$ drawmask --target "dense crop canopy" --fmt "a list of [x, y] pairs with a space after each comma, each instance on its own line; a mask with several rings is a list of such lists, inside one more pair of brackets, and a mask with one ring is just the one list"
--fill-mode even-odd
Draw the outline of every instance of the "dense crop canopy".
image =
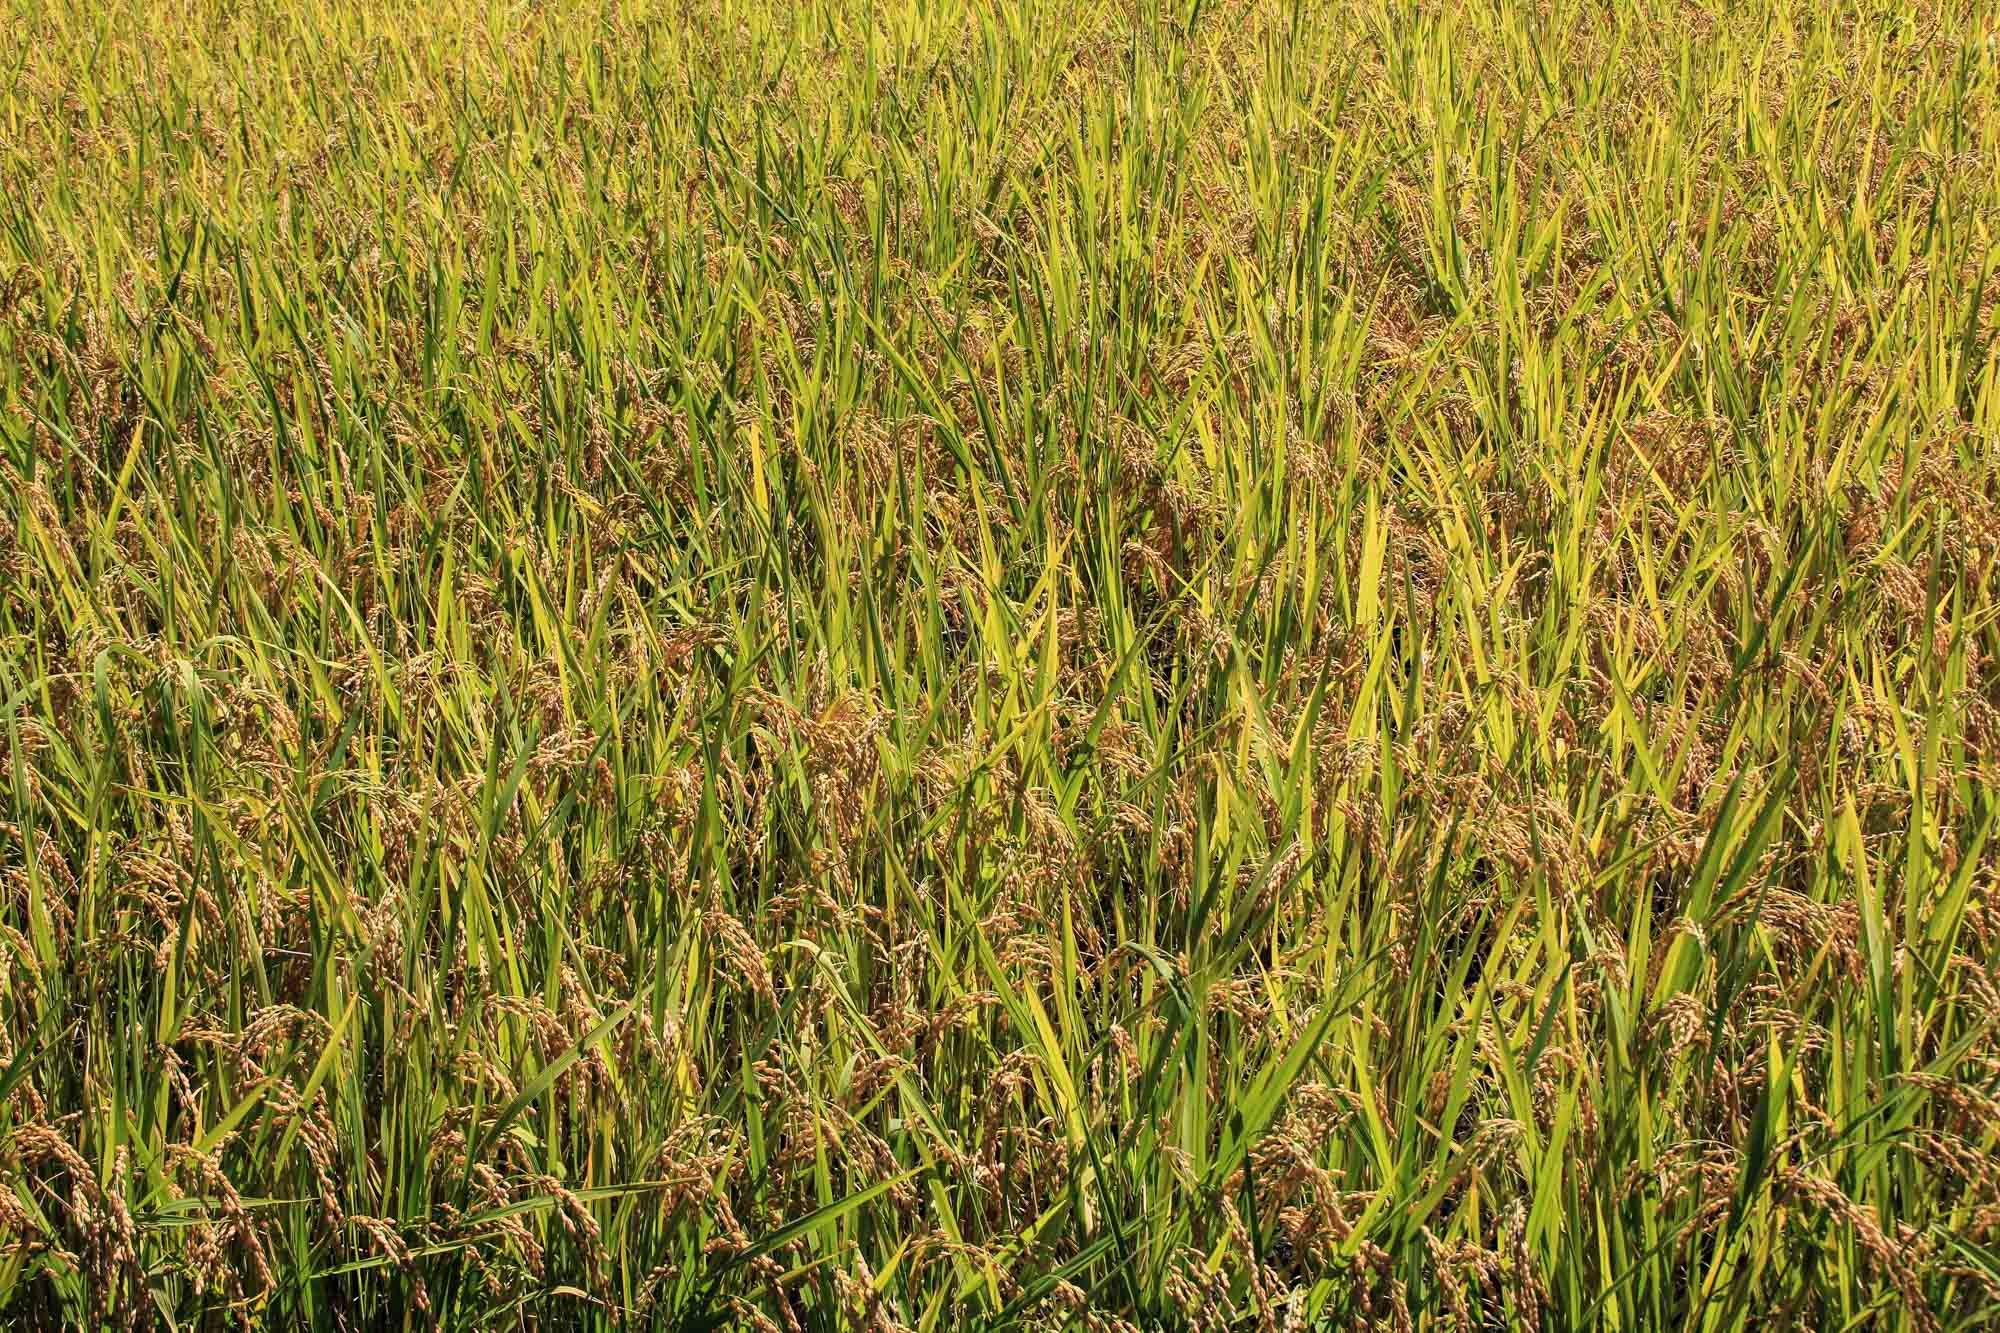
[[1302, 0], [431, 0], [5, 0], [0, 18], [0, 1316], [31, 1326], [896, 1329], [1959, 1328], [2000, 1323], [2000, 481], [2000, 18], [1972, 0]]

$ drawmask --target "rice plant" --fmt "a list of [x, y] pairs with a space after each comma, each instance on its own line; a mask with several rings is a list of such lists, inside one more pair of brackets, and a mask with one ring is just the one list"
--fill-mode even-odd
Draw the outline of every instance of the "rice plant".
[[508, 0], [3, 0], [0, 22], [0, 1315], [18, 1328], [1017, 1330], [2000, 1329], [2000, 14], [1964, 0]]

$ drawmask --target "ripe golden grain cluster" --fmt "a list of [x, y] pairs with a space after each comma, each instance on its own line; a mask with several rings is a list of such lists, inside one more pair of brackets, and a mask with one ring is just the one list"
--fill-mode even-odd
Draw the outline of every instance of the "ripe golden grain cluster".
[[0, 1317], [17, 1327], [1007, 1329], [1959, 1329], [2000, 1326], [2000, 482], [2000, 18], [1973, 0], [1007, 0], [269, 0], [6, 0], [0, 15]]

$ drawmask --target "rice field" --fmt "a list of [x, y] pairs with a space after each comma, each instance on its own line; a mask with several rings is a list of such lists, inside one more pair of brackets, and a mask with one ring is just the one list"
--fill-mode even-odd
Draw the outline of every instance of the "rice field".
[[1971, 0], [449, 0], [0, 0], [0, 1321], [21, 1329], [1302, 1330], [2000, 1329], [2000, 18]]

